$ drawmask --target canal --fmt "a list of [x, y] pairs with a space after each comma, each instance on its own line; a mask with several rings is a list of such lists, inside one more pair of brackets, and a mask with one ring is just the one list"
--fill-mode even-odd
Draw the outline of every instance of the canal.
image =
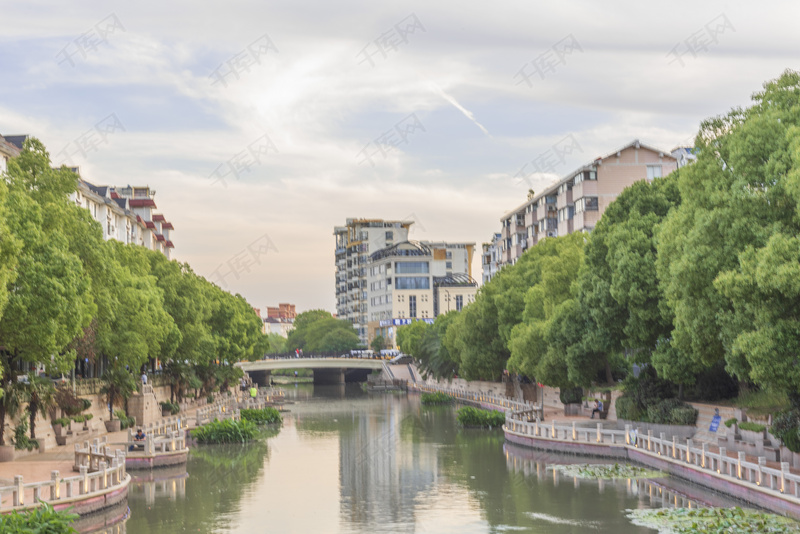
[[137, 477], [128, 496], [129, 518], [114, 531], [130, 534], [297, 532], [302, 533], [373, 533], [380, 532], [483, 533], [520, 532], [563, 533], [584, 532], [654, 532], [632, 524], [626, 516], [625, 509], [701, 505], [732, 506], [737, 503], [675, 480], [588, 480], [565, 476], [550, 466], [592, 460], [535, 451], [505, 444], [501, 430], [487, 431], [458, 428], [452, 407], [422, 407], [418, 395], [366, 394], [356, 385], [319, 387], [305, 384], [286, 388], [289, 401], [282, 428], [261, 441], [241, 446], [194, 446], [186, 469], [133, 473]]

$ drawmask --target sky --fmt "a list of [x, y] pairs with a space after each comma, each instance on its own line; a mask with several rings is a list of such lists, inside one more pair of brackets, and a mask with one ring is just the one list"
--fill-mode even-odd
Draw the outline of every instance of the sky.
[[[800, 3], [788, 1], [598, 2], [357, 1], [99, 2], [33, 1], [0, 4], [0, 135], [29, 134], [45, 142], [54, 164], [79, 165], [82, 178], [97, 185], [150, 185], [159, 211], [175, 226], [173, 258], [191, 265], [194, 271], [261, 308], [283, 302], [296, 303], [298, 311], [319, 308], [335, 311], [334, 227], [344, 225], [347, 217], [414, 220], [410, 239], [483, 243], [500, 229], [500, 216], [525, 201], [529, 188], [537, 191], [573, 170], [636, 139], [667, 151], [692, 142], [703, 120], [749, 104], [751, 95], [788, 68], [800, 70]], [[480, 254], [476, 251], [472, 276], [480, 280]]]

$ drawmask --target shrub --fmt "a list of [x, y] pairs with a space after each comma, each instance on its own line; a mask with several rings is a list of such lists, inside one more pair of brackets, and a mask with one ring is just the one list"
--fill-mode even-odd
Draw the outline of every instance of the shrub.
[[83, 405], [82, 410], [85, 411], [91, 408], [92, 404], [92, 402], [91, 401], [87, 399], [81, 398], [82, 403]]
[[725, 426], [729, 428], [738, 422], [738, 419], [734, 417], [729, 419], [724, 422]]
[[174, 415], [180, 412], [180, 405], [169, 401], [164, 401], [160, 403], [162, 410], [170, 411], [170, 414]]
[[466, 406], [459, 409], [457, 413], [457, 418], [459, 425], [471, 427], [486, 427], [490, 428], [502, 426], [505, 422], [505, 413], [492, 410], [485, 410]]
[[616, 400], [616, 413], [618, 418], [627, 420], [636, 421], [640, 420], [643, 412], [641, 411], [632, 397], [622, 396]]
[[237, 421], [231, 419], [220, 421], [216, 419], [209, 423], [191, 431], [191, 436], [202, 443], [243, 443], [251, 440], [258, 435], [258, 430], [255, 424], [245, 419]]
[[255, 424], [269, 424], [282, 422], [282, 418], [278, 410], [272, 407], [267, 407], [262, 409], [244, 409], [240, 412], [242, 420], [246, 420]]
[[691, 426], [695, 425], [698, 417], [698, 410], [687, 404], [682, 405], [684, 406], [678, 406], [672, 409], [670, 416], [670, 423], [668, 424]]
[[35, 448], [39, 448], [38, 440], [29, 438], [27, 434], [28, 428], [28, 423], [24, 416], [23, 418], [15, 428], [12, 442], [16, 450], [26, 450], [30, 451]]
[[212, 404], [214, 401], [213, 395], [209, 394], [206, 399], [208, 404]]
[[564, 404], [574, 404], [581, 403], [583, 396], [583, 389], [579, 387], [574, 388], [561, 388], [559, 395], [560, 401]]
[[93, 414], [84, 414], [85, 421], [89, 421], [89, 420], [93, 419]]
[[71, 417], [72, 420], [76, 422], [81, 423], [85, 421], [85, 417], [82, 415], [75, 415]]
[[779, 438], [788, 449], [793, 452], [800, 452], [800, 410], [795, 409], [785, 411], [778, 414], [774, 419], [770, 431], [775, 437]]
[[762, 432], [766, 429], [765, 425], [760, 424], [752, 422], [741, 422], [738, 426], [739, 429], [742, 430], [757, 432]]
[[79, 516], [67, 511], [55, 511], [51, 505], [44, 502], [33, 510], [21, 513], [15, 511], [6, 515], [0, 515], [0, 532], [15, 533], [23, 533], [72, 534], [77, 532], [71, 525]]
[[698, 411], [691, 406], [677, 399], [664, 399], [647, 408], [647, 417], [650, 422], [657, 424], [680, 425], [694, 425], [697, 419]]
[[135, 418], [126, 416], [128, 415], [122, 410], [115, 410], [114, 414], [120, 421], [121, 429], [126, 429], [132, 427], [136, 424]]
[[421, 398], [421, 402], [423, 405], [440, 404], [449, 404], [454, 402], [456, 400], [454, 398], [444, 393], [440, 392], [433, 393], [422, 393]]
[[54, 420], [51, 422], [55, 425], [67, 426], [70, 422], [70, 419], [66, 417], [62, 417]]

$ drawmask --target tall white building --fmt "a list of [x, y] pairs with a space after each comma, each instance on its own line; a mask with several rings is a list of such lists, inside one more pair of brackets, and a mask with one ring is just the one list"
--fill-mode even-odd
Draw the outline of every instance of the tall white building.
[[474, 300], [478, 284], [470, 277], [475, 243], [411, 242], [406, 241], [380, 250], [371, 254], [367, 269], [368, 325], [367, 343], [379, 335], [388, 341], [389, 348], [396, 348], [396, 328], [420, 319], [431, 324], [437, 315], [453, 310], [460, 310]]
[[347, 218], [345, 226], [335, 227], [334, 232], [336, 244], [335, 254], [336, 274], [336, 301], [337, 317], [351, 322], [363, 343], [367, 344], [368, 326], [367, 264], [371, 253], [407, 240], [409, 229], [414, 221], [385, 221], [381, 219], [363, 219]]

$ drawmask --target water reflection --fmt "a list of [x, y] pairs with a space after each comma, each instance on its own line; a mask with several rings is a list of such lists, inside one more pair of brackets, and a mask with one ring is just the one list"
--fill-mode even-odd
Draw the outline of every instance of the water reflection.
[[126, 534], [126, 524], [130, 513], [127, 502], [124, 502], [116, 506], [88, 516], [81, 517], [72, 525], [79, 534]]

